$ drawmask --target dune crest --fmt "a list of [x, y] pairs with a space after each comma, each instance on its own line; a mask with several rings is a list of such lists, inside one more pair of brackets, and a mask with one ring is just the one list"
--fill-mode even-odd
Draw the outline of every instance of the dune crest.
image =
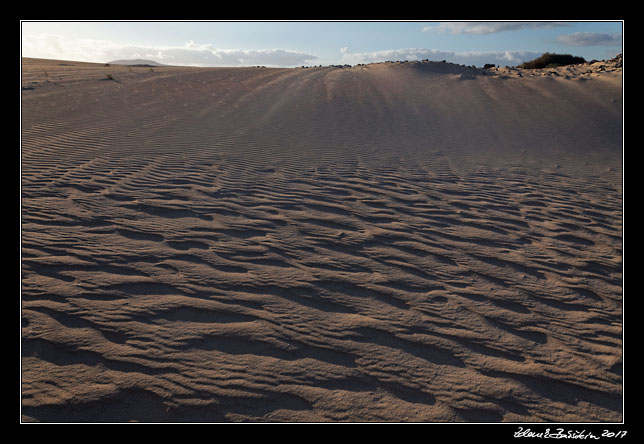
[[591, 67], [559, 76], [504, 69], [457, 68], [439, 62], [387, 63], [341, 68], [240, 68], [134, 67], [23, 59], [22, 98], [22, 413], [24, 421], [64, 422], [394, 421], [443, 422], [617, 422], [622, 420], [622, 70]]

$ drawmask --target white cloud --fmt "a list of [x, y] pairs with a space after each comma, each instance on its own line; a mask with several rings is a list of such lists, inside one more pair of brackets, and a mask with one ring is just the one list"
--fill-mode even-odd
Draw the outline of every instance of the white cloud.
[[23, 35], [22, 44], [22, 56], [29, 57], [70, 60], [91, 61], [104, 63], [112, 60], [146, 58], [165, 64], [205, 66], [251, 66], [255, 65], [278, 66], [286, 67], [304, 65], [317, 58], [315, 55], [281, 49], [244, 50], [238, 49], [219, 49], [210, 44], [200, 44], [190, 41], [181, 46], [165, 46], [119, 45], [105, 40], [70, 39], [59, 35], [47, 34], [38, 35]]
[[558, 42], [569, 45], [576, 46], [620, 46], [622, 43], [622, 35], [619, 33], [605, 33], [583, 32], [579, 32], [571, 34], [558, 36], [557, 38]]
[[430, 31], [447, 32], [451, 34], [485, 34], [509, 31], [516, 31], [525, 29], [548, 28], [567, 26], [569, 23], [561, 22], [505, 22], [442, 22], [437, 25], [427, 26], [423, 28], [424, 32]]
[[431, 61], [440, 61], [444, 60], [451, 63], [471, 66], [472, 65], [481, 67], [488, 63], [503, 66], [514, 66], [541, 56], [541, 52], [521, 51], [480, 51], [456, 52], [417, 48], [395, 49], [371, 52], [365, 52], [351, 53], [343, 47], [342, 54], [342, 63], [355, 65], [388, 61], [414, 61], [427, 59]]

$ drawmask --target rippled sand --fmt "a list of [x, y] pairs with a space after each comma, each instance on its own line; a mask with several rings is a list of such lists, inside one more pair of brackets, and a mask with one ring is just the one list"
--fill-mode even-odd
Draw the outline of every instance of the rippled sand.
[[22, 244], [22, 421], [67, 422], [219, 422], [242, 421], [339, 422], [613, 422], [622, 420], [622, 106], [621, 69], [589, 69], [556, 73], [475, 69], [440, 63], [389, 63], [343, 68], [222, 68], [132, 67], [23, 59], [21, 182]]

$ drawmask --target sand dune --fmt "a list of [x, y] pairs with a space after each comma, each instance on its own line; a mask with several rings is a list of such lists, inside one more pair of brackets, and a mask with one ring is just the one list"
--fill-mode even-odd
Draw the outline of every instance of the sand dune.
[[133, 67], [23, 59], [21, 183], [22, 237], [22, 419], [28, 422], [214, 422], [247, 421], [337, 422], [619, 422], [622, 417], [622, 72], [610, 63], [535, 71], [469, 68], [443, 63], [386, 63], [346, 68], [235, 68]]

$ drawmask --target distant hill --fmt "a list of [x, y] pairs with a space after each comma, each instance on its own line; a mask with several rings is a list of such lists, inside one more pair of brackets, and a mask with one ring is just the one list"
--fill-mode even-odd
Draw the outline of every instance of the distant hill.
[[155, 61], [140, 59], [131, 59], [129, 60], [117, 60], [109, 62], [110, 65], [114, 64], [115, 65], [128, 65], [132, 66], [132, 65], [155, 66], [165, 66]]

